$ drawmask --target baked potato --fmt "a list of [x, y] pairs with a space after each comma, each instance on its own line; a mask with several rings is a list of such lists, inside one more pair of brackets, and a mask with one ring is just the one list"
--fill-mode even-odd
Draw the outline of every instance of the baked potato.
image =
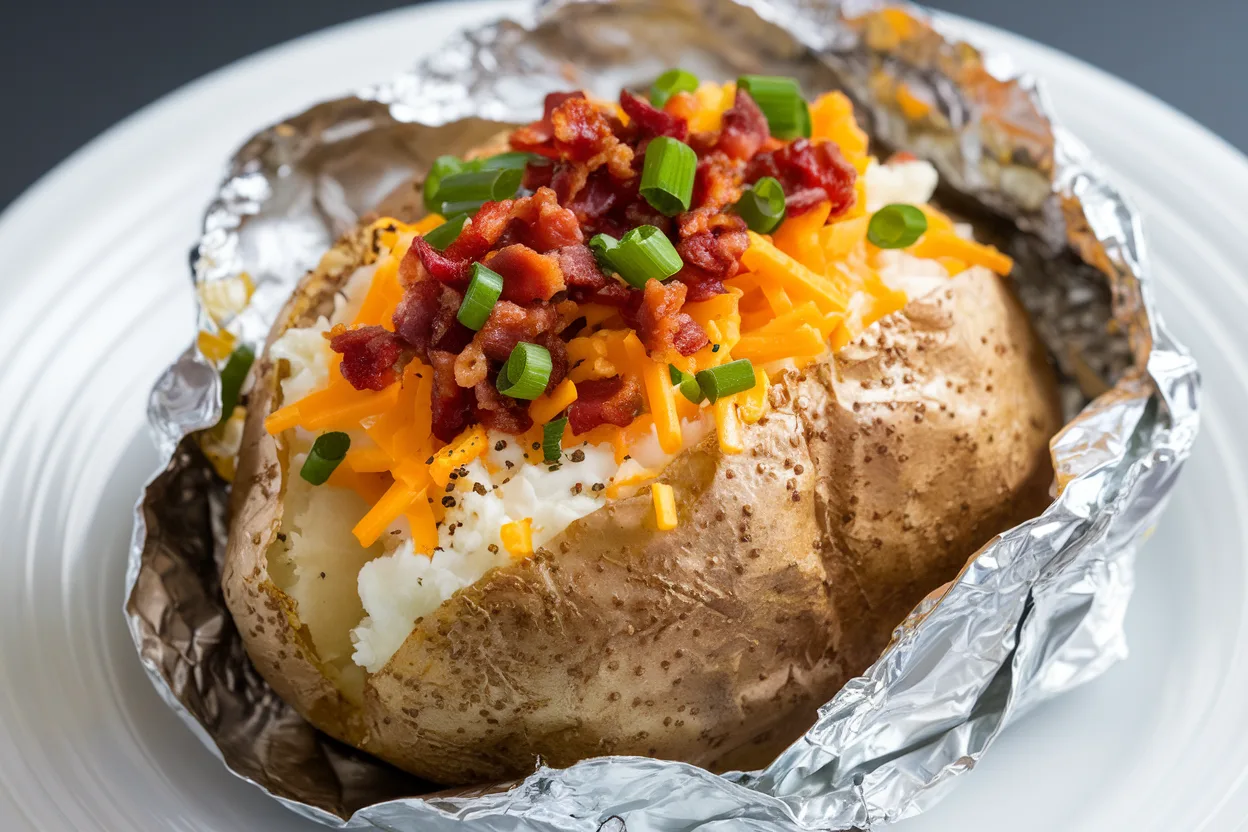
[[[1055, 384], [1044, 350], [1004, 279], [1010, 260], [928, 205], [936, 174], [924, 161], [872, 159], [845, 97], [827, 93], [809, 106], [813, 138], [777, 139], [783, 118], [758, 108], [745, 86], [705, 84], [655, 105], [623, 92], [619, 108], [579, 96], [551, 96], [543, 119], [510, 134], [510, 154], [483, 150], [475, 161], [445, 160], [395, 204], [407, 206], [349, 232], [300, 284], [277, 319], [235, 419], [245, 420], [234, 481], [223, 591], [255, 667], [280, 695], [322, 731], [438, 784], [497, 782], [598, 755], [645, 755], [686, 761], [716, 771], [759, 768], [812, 724], [817, 707], [874, 660], [913, 605], [953, 577], [983, 542], [1045, 508], [1053, 476], [1047, 444], [1061, 424]], [[679, 143], [699, 166], [654, 187], [649, 161]], [[481, 197], [467, 221], [419, 214]], [[344, 433], [345, 456], [323, 438]]]

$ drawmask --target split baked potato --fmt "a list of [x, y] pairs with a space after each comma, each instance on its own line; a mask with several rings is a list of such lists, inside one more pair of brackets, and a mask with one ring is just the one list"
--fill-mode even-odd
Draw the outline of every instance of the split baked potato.
[[[520, 245], [559, 265], [563, 288], [524, 307], [558, 319], [537, 337], [555, 355], [539, 395], [498, 405], [495, 394], [519, 382], [506, 361], [469, 355], [488, 323], [446, 364], [451, 328], [405, 340], [414, 285], [438, 280], [464, 297], [473, 286], [447, 265], [464, 235], [488, 222], [480, 212], [440, 256], [415, 242], [438, 224], [411, 213], [366, 223], [342, 239], [301, 283], [278, 317], [247, 393], [223, 583], [227, 602], [256, 668], [282, 697], [324, 732], [438, 784], [496, 782], [599, 755], [645, 755], [686, 761], [716, 771], [762, 767], [811, 725], [817, 708], [875, 659], [914, 604], [952, 578], [988, 538], [1044, 510], [1053, 477], [1047, 443], [1061, 425], [1055, 382], [1043, 348], [1003, 277], [1009, 259], [975, 243], [927, 203], [935, 175], [920, 161], [872, 161], [843, 98], [826, 95], [812, 105], [815, 145], [836, 148], [839, 182], [821, 184], [818, 205], [805, 208], [775, 138], [760, 141], [743, 161], [735, 128], [758, 118], [741, 90], [707, 84], [655, 111], [686, 121], [701, 162], [718, 152], [731, 159], [728, 192], [738, 202], [763, 152], [789, 200], [787, 218], [768, 236], [713, 218], [749, 242], [708, 290], [685, 224], [698, 206], [667, 222], [682, 262], [680, 299], [655, 318], [644, 280], [618, 308], [602, 301], [614, 291], [573, 280], [586, 261], [561, 258], [624, 215], [594, 216], [559, 186], [559, 170], [590, 167], [560, 135], [568, 116], [600, 114], [641, 171], [642, 144], [664, 129], [651, 112], [622, 97], [627, 122], [606, 104], [552, 102], [544, 119], [513, 134], [511, 146], [553, 162], [554, 171], [526, 170], [524, 182], [554, 193], [512, 201], [505, 230], [476, 261], [503, 274], [503, 301], [536, 279], [498, 251]], [[867, 238], [874, 217], [909, 193], [925, 219], [924, 235], [890, 251]], [[329, 427], [349, 434], [352, 448], [323, 485], [305, 478], [316, 437]], [[439, 386], [450, 374], [478, 385], [451, 437]], [[748, 388], [721, 390], [697, 371], [723, 366], [741, 350], [753, 370]], [[628, 181], [628, 164], [610, 149], [579, 189]], [[618, 408], [588, 404], [589, 391], [610, 387], [633, 410], [629, 424], [587, 423], [586, 411], [620, 422]], [[822, 351], [784, 354], [779, 328], [818, 330]], [[369, 326], [392, 329], [353, 353], [338, 341]], [[617, 285], [627, 269], [594, 251], [597, 270]], [[542, 227], [560, 210], [577, 214], [577, 229]], [[673, 306], [708, 336], [705, 342], [681, 343], [693, 329]], [[548, 247], [542, 235], [582, 238]]]

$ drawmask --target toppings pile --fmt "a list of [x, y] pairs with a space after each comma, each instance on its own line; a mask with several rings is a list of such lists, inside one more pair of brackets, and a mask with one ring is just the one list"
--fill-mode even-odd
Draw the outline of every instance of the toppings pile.
[[[333, 354], [328, 385], [271, 413], [265, 426], [272, 435], [297, 427], [323, 436], [308, 458], [310, 480], [354, 489], [373, 507], [354, 530], [365, 547], [405, 515], [418, 552], [436, 546], [442, 492], [453, 490], [459, 470], [486, 450], [489, 432], [516, 435], [532, 461], [560, 465], [561, 448], [609, 442], [621, 462], [638, 439], [654, 436], [667, 455], [681, 451], [686, 424], [711, 417], [724, 453], [745, 450], [744, 428], [766, 414], [769, 370], [803, 365], [855, 337], [872, 322], [904, 305], [907, 297], [879, 277], [881, 248], [939, 261], [949, 275], [976, 264], [1008, 273], [1008, 257], [957, 235], [950, 220], [928, 206], [892, 205], [868, 215], [860, 176], [873, 164], [847, 98], [834, 91], [807, 105], [792, 79], [748, 76], [720, 86], [675, 69], [659, 77], [647, 98], [624, 90], [615, 104], [593, 101], [581, 92], [549, 95], [541, 119], [510, 134], [511, 152], [474, 160], [440, 157], [425, 183], [426, 219], [411, 225], [384, 218], [371, 227], [378, 257], [355, 319], [326, 333]], [[656, 484], [653, 491], [660, 527], [675, 525], [673, 495]]]

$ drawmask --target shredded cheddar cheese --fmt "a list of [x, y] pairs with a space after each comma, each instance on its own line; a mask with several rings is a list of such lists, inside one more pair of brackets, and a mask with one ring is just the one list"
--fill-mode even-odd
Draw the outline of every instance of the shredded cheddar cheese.
[[503, 525], [499, 531], [504, 548], [515, 557], [524, 557], [532, 554], [533, 550], [532, 541], [531, 518], [526, 518], [520, 521], [512, 522]]
[[662, 483], [653, 483], [651, 489], [652, 501], [654, 506], [657, 529], [664, 531], [674, 529], [678, 524], [678, 520], [673, 489], [670, 484]]
[[434, 455], [433, 460], [429, 467], [429, 475], [437, 486], [445, 487], [450, 480], [450, 474], [456, 469], [479, 457], [486, 449], [488, 441], [485, 428], [478, 424], [468, 428], [449, 444]]

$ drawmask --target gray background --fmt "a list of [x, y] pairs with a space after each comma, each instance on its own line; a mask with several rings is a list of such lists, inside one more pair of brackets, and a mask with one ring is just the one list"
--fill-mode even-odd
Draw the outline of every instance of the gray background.
[[[46, 171], [103, 130], [148, 103], [198, 77], [253, 52], [339, 22], [408, 4], [399, 0], [205, 0], [201, 2], [169, 2], [165, 0], [5, 0], [0, 27], [0, 207], [6, 206]], [[1248, 108], [1242, 91], [1248, 80], [1248, 0], [935, 0], [931, 5], [1005, 28], [1061, 49], [1124, 78], [1184, 111], [1243, 150], [1248, 148]]]

